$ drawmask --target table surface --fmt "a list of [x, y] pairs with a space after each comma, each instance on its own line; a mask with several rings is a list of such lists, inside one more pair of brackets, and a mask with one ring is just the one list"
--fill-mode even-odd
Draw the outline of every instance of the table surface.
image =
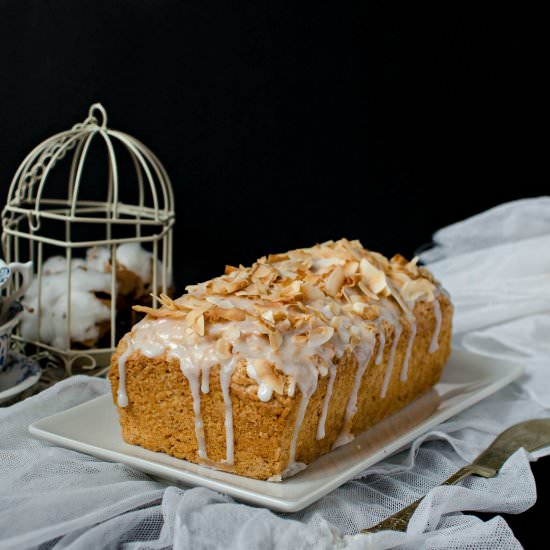
[[[550, 492], [543, 490], [550, 485], [550, 455], [530, 464], [537, 486], [537, 501], [533, 507], [521, 514], [504, 514], [473, 512], [466, 512], [478, 517], [486, 522], [497, 515], [504, 517], [516, 537], [525, 549], [540, 548], [541, 537], [545, 535], [543, 527], [548, 519], [548, 512], [550, 508]], [[45, 389], [63, 378], [64, 374], [63, 369], [46, 369], [39, 383], [24, 392], [10, 401], [5, 403], [0, 406], [8, 406], [37, 393]]]

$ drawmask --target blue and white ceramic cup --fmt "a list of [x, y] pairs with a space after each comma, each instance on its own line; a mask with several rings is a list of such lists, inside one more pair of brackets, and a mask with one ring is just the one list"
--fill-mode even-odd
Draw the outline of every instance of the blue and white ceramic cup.
[[20, 319], [19, 314], [15, 314], [15, 316], [7, 322], [0, 326], [0, 372], [2, 372], [4, 368], [8, 361], [8, 356], [10, 348], [11, 342], [11, 335], [15, 327], [18, 323]]
[[32, 262], [22, 263], [15, 262], [7, 264], [2, 260], [0, 260], [0, 290], [7, 287], [10, 279], [14, 273], [20, 273], [22, 277], [21, 285], [15, 292], [10, 295], [4, 295], [0, 296], [0, 373], [7, 364], [11, 341], [11, 335], [20, 318], [20, 312], [22, 309], [19, 299], [24, 293], [32, 281], [33, 275]]

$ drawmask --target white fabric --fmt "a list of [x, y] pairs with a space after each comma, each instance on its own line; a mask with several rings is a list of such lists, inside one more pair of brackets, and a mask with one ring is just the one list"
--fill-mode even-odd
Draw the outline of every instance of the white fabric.
[[[486, 447], [497, 434], [510, 425], [529, 418], [550, 416], [550, 368], [550, 300], [550, 197], [509, 203], [436, 233], [437, 248], [424, 254], [436, 276], [445, 282], [456, 304], [456, 345], [488, 355], [519, 360], [528, 370], [522, 379], [452, 419], [414, 443], [411, 449], [385, 460], [300, 513], [283, 515], [242, 504], [208, 489], [166, 487], [133, 470], [35, 440], [26, 431], [32, 421], [71, 407], [109, 390], [106, 381], [79, 376], [66, 381], [37, 396], [0, 411], [0, 545], [2, 549], [37, 547], [63, 549], [114, 548], [137, 549], [211, 549], [362, 548], [383, 549], [401, 545], [405, 548], [449, 548], [504, 549], [521, 547], [500, 515], [487, 522], [460, 512], [466, 510], [518, 513], [530, 507], [537, 498], [528, 460], [550, 453], [550, 448], [529, 457], [522, 449], [512, 456], [495, 479], [468, 478], [459, 486], [433, 488]], [[424, 494], [429, 493], [411, 520], [407, 533], [383, 532], [372, 535], [357, 535], [359, 530], [370, 526]]]

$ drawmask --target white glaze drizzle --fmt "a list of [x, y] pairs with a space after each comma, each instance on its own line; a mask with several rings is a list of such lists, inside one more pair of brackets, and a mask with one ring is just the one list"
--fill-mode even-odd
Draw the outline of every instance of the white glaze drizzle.
[[226, 462], [229, 466], [234, 464], [234, 443], [233, 422], [232, 405], [230, 393], [230, 382], [236, 362], [238, 356], [235, 356], [225, 364], [221, 366], [220, 373], [220, 380], [224, 402], [225, 414], [226, 450]]
[[255, 381], [258, 385], [258, 390], [257, 394], [259, 399], [264, 402], [268, 402], [272, 397], [273, 392], [273, 388], [266, 383], [262, 381], [260, 377], [258, 376], [254, 367], [249, 361], [247, 367], [247, 373], [249, 377]]
[[430, 353], [433, 353], [438, 350], [439, 346], [439, 337], [441, 326], [442, 321], [441, 308], [437, 295], [433, 301], [434, 314], [436, 322], [430, 345], [429, 350]]
[[117, 396], [117, 405], [124, 408], [128, 406], [128, 398], [126, 390], [126, 369], [125, 367], [126, 361], [130, 354], [134, 351], [132, 346], [128, 341], [126, 350], [121, 354], [118, 360], [119, 381], [118, 385]]
[[289, 384], [288, 392], [287, 392], [289, 397], [294, 397], [295, 393], [296, 383], [295, 379], [292, 379]]
[[168, 356], [178, 359], [181, 371], [188, 381], [193, 401], [193, 408], [195, 419], [195, 433], [198, 445], [198, 454], [201, 459], [206, 459], [207, 457], [204, 430], [204, 426], [202, 418], [201, 408], [200, 387], [200, 369], [190, 361], [187, 355], [173, 350]]
[[414, 314], [412, 314], [406, 317], [409, 323], [409, 328], [410, 332], [406, 350], [406, 352], [402, 367], [400, 379], [402, 381], [406, 381], [408, 376], [409, 365], [414, 341], [417, 331], [417, 327], [416, 320]]
[[382, 362], [385, 346], [386, 340], [384, 328], [382, 327], [380, 323], [378, 323], [378, 332], [379, 346], [377, 354], [375, 361], [375, 364], [378, 365]]
[[333, 448], [343, 445], [353, 440], [354, 436], [349, 432], [350, 424], [357, 411], [357, 406], [359, 391], [362, 383], [363, 377], [370, 362], [374, 352], [376, 340], [371, 334], [371, 341], [356, 348], [355, 353], [357, 363], [357, 369], [352, 390], [347, 403], [344, 418], [343, 429], [334, 444]]
[[209, 393], [210, 385], [210, 374], [211, 366], [207, 366], [202, 370], [201, 381], [201, 392], [207, 394]]
[[395, 354], [398, 342], [402, 333], [402, 325], [397, 320], [394, 325], [394, 332], [392, 345], [390, 351], [390, 355], [388, 360], [388, 364], [386, 368], [384, 379], [381, 391], [381, 396], [383, 399], [386, 395], [394, 366], [395, 358]]
[[337, 368], [335, 363], [331, 359], [329, 362], [329, 379], [326, 392], [323, 403], [322, 412], [319, 421], [317, 429], [316, 439], [319, 440], [323, 439], [325, 436], [325, 428], [329, 405], [330, 405]]
[[297, 441], [299, 434], [305, 415], [310, 399], [314, 392], [317, 386], [317, 378], [314, 384], [308, 387], [299, 387], [301, 394], [301, 398], [296, 420], [294, 427], [290, 448], [289, 459], [287, 469], [294, 467], [295, 463]]

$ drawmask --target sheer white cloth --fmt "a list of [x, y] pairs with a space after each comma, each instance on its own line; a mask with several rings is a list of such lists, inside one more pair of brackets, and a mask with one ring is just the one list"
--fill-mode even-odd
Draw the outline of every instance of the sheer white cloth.
[[[435, 233], [436, 248], [424, 254], [436, 276], [444, 281], [456, 304], [456, 344], [476, 352], [520, 361], [528, 369], [522, 379], [445, 423], [416, 442], [412, 448], [382, 462], [300, 513], [283, 515], [242, 504], [208, 489], [167, 487], [134, 470], [35, 440], [27, 434], [28, 425], [37, 419], [68, 408], [108, 391], [106, 381], [79, 376], [64, 382], [39, 395], [0, 411], [0, 547], [4, 549], [41, 548], [72, 549], [106, 548], [175, 549], [363, 548], [382, 549], [402, 545], [406, 548], [451, 548], [501, 549], [521, 547], [504, 520], [498, 516], [486, 522], [460, 511], [522, 512], [536, 501], [536, 491], [528, 460], [550, 453], [550, 448], [529, 457], [522, 449], [512, 456], [495, 479], [469, 478], [458, 487], [434, 487], [481, 451], [504, 428], [523, 419], [550, 416], [550, 338], [550, 197], [508, 203]], [[428, 495], [411, 520], [407, 533], [383, 532], [372, 535], [355, 535], [359, 530], [372, 525], [429, 491]]]

